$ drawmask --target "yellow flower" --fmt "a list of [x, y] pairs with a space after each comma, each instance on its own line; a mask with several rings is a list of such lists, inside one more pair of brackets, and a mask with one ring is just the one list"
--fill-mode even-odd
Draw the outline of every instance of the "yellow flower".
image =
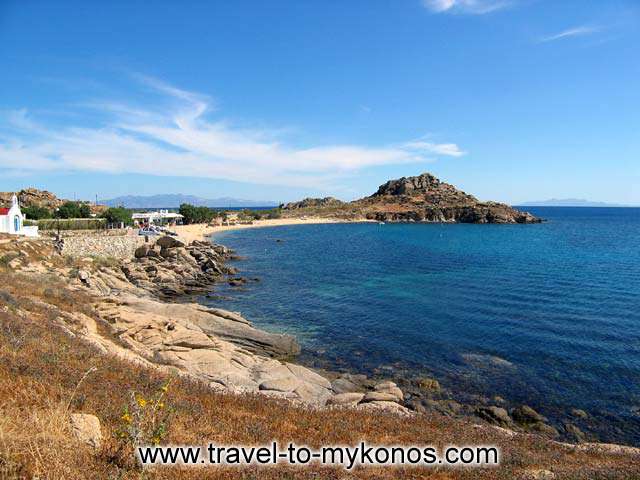
[[132, 419], [131, 415], [129, 413], [125, 413], [121, 418], [124, 422], [129, 423], [131, 423]]
[[165, 407], [163, 406], [165, 406], [163, 402], [159, 402], [158, 404], [158, 408], [161, 409]]
[[143, 408], [146, 406], [147, 402], [143, 397], [138, 397], [137, 400], [138, 405]]
[[168, 384], [166, 384], [162, 386], [161, 389], [162, 391], [166, 393], [168, 390]]
[[160, 441], [160, 438], [158, 437], [154, 437], [152, 440], [153, 444], [155, 445], [159, 445]]

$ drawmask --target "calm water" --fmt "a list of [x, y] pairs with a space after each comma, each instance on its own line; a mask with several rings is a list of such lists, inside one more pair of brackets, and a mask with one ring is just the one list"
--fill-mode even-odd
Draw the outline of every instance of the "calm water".
[[303, 346], [302, 361], [312, 365], [386, 376], [429, 375], [462, 399], [472, 400], [475, 395], [500, 395], [513, 404], [526, 403], [546, 414], [557, 424], [568, 415], [569, 408], [583, 408], [593, 416], [582, 428], [597, 433], [602, 440], [640, 444], [640, 413], [633, 408], [640, 406], [640, 209], [596, 208], [529, 208], [550, 221], [540, 225], [379, 225], [375, 224], [309, 225], [220, 233], [215, 239], [235, 249], [247, 259], [237, 263], [244, 276], [262, 279], [240, 291], [228, 288], [218, 292], [229, 297], [214, 304], [241, 312], [261, 328], [295, 334]]

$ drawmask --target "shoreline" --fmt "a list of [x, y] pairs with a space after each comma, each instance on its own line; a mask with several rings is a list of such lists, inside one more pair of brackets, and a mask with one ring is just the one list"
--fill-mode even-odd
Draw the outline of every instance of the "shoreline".
[[342, 219], [325, 217], [308, 217], [304, 219], [300, 218], [287, 218], [271, 219], [255, 220], [250, 224], [241, 224], [218, 226], [213, 226], [205, 224], [177, 225], [174, 229], [180, 240], [189, 243], [195, 240], [202, 241], [217, 233], [254, 228], [262, 228], [299, 225], [322, 224], [351, 223], [354, 221]]

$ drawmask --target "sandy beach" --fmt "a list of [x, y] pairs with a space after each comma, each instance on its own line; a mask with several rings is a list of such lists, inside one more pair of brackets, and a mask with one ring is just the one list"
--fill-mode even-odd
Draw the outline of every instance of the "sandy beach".
[[256, 220], [251, 224], [240, 224], [221, 226], [211, 226], [204, 224], [183, 225], [175, 227], [175, 230], [181, 240], [188, 242], [196, 240], [203, 240], [208, 236], [220, 232], [252, 228], [258, 228], [308, 224], [344, 223], [345, 220], [332, 218], [314, 217], [307, 217], [306, 219], [296, 218], [288, 218]]

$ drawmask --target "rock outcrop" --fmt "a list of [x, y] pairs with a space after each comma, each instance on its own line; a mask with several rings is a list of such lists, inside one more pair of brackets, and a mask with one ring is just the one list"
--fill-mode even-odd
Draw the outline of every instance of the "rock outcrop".
[[[34, 188], [28, 188], [15, 192], [22, 207], [41, 207], [53, 211], [69, 200], [61, 199], [51, 192]], [[0, 207], [6, 207], [11, 205], [11, 199], [14, 192], [0, 192]], [[108, 208], [103, 205], [96, 205], [87, 201], [92, 213], [99, 214]]]
[[110, 336], [103, 335], [96, 321], [85, 314], [61, 315], [61, 327], [75, 331], [102, 353], [115, 355], [141, 365], [173, 371], [206, 383], [213, 388], [240, 393], [257, 393], [296, 401], [316, 406], [371, 408], [403, 413], [409, 413], [403, 405], [403, 392], [392, 382], [378, 383], [365, 395], [363, 385], [352, 382], [349, 375], [332, 382], [315, 371], [288, 361], [301, 351], [293, 336], [260, 331], [238, 313], [192, 303], [176, 302], [178, 296], [210, 291], [214, 283], [223, 279], [232, 270], [224, 264], [232, 253], [223, 246], [197, 241], [187, 244], [169, 236], [160, 238], [154, 243], [146, 243], [137, 248], [133, 257], [115, 266], [107, 266], [91, 269], [93, 261], [85, 268], [69, 271], [73, 279], [72, 288], [87, 290], [96, 297], [95, 310], [110, 330]]
[[519, 211], [505, 204], [494, 202], [482, 202], [473, 196], [457, 189], [453, 186], [438, 179], [430, 174], [426, 173], [415, 177], [406, 177], [386, 182], [371, 196], [354, 202], [364, 213], [367, 218], [379, 221], [391, 222], [496, 223], [536, 223], [541, 221], [529, 213]]
[[221, 245], [213, 245], [209, 242], [195, 241], [188, 245], [170, 236], [159, 237], [155, 244], [147, 243], [140, 246], [135, 250], [133, 258], [124, 262], [121, 267], [122, 271], [131, 283], [149, 292], [164, 298], [174, 298], [187, 294], [206, 293], [216, 281], [220, 280], [225, 275], [233, 271], [224, 265], [224, 261], [229, 257], [230, 253], [228, 249]]

